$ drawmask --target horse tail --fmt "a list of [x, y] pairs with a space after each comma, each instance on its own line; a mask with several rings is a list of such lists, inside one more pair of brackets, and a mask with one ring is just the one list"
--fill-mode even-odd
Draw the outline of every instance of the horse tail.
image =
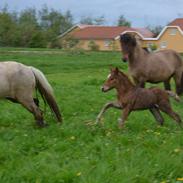
[[46, 101], [50, 108], [54, 113], [58, 121], [61, 122], [62, 120], [62, 118], [61, 113], [57, 104], [55, 98], [53, 94], [53, 90], [51, 86], [44, 75], [41, 71], [33, 67], [31, 67], [31, 69], [34, 74], [36, 81], [36, 85], [40, 93], [45, 101]]
[[183, 92], [183, 72], [182, 70], [181, 79], [181, 86], [180, 84], [181, 95]]
[[180, 88], [180, 94], [182, 94], [183, 92], [183, 61], [181, 56], [179, 56], [181, 55], [176, 52], [176, 55], [178, 60], [180, 64], [181, 72], [182, 72], [181, 75]]
[[171, 91], [167, 90], [166, 91], [166, 92], [169, 96], [174, 98], [177, 102], [180, 102], [180, 97], [175, 93]]

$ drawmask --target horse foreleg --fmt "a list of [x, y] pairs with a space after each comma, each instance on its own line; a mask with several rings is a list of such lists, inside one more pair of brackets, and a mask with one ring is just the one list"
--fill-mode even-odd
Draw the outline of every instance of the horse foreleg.
[[139, 85], [139, 87], [144, 88], [145, 88], [145, 82], [140, 82]]
[[165, 90], [171, 90], [170, 79], [170, 77], [168, 80], [164, 81], [164, 86]]
[[119, 119], [119, 128], [122, 129], [126, 120], [129, 115], [131, 111], [130, 108], [126, 107], [123, 111], [123, 113], [121, 119]]
[[134, 81], [136, 86], [138, 87], [145, 88], [145, 80], [142, 78], [140, 78], [136, 79], [138, 78], [133, 78]]
[[99, 123], [103, 114], [105, 113], [107, 109], [111, 108], [111, 107], [119, 109], [123, 109], [122, 108], [119, 104], [120, 103], [114, 102], [110, 102], [106, 104], [105, 104], [100, 112], [97, 117], [96, 122], [97, 123]]
[[160, 125], [163, 125], [164, 121], [164, 119], [161, 114], [158, 108], [157, 107], [153, 107], [149, 109], [152, 114], [156, 120]]

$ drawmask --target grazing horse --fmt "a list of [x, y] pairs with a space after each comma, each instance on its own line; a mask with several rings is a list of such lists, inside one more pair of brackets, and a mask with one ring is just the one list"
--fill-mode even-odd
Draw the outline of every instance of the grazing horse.
[[62, 122], [61, 114], [53, 94], [53, 92], [52, 88], [45, 77], [41, 71], [33, 67], [27, 66], [17, 62], [12, 61], [8, 61], [6, 62], [0, 62], [0, 98], [4, 98], [9, 100], [13, 102], [19, 103], [34, 115], [37, 124], [41, 127], [45, 125], [42, 112], [39, 108], [39, 102], [37, 98], [35, 99], [33, 98], [33, 94], [36, 88], [39, 91], [45, 102], [47, 102], [52, 111], [54, 112], [58, 122]]
[[135, 82], [137, 84], [142, 87], [146, 86], [145, 85], [145, 82], [155, 83], [164, 82], [164, 85], [166, 90], [170, 90], [170, 79], [173, 77], [175, 81], [176, 87], [176, 93], [180, 95], [183, 91], [183, 63], [181, 58], [179, 54], [176, 52], [172, 50], [163, 50], [152, 52], [148, 52], [143, 49], [138, 43], [134, 35], [127, 33], [126, 33], [122, 35], [121, 34], [120, 39], [121, 47], [123, 55], [123, 60], [125, 63], [128, 59], [129, 65], [129, 71]]
[[166, 113], [171, 117], [180, 125], [181, 125], [181, 119], [178, 114], [173, 111], [170, 104], [169, 100], [169, 96], [173, 96], [176, 99], [180, 98], [175, 94], [173, 92], [169, 91], [162, 90], [158, 88], [152, 88], [148, 89], [142, 88], [139, 87], [134, 85], [124, 73], [118, 70], [118, 68], [114, 68], [116, 69], [112, 69], [107, 79], [102, 87], [102, 92], [106, 92], [114, 88], [116, 89], [117, 93], [117, 102], [110, 102], [105, 105], [97, 117], [97, 123], [101, 121], [100, 120], [103, 114], [108, 108], [113, 107], [119, 109], [123, 109], [123, 113], [121, 118], [119, 122], [119, 127], [122, 128], [124, 124], [124, 123], [131, 111], [149, 109], [156, 119], [162, 126], [164, 121], [164, 120], [160, 112], [161, 111], [162, 111]]

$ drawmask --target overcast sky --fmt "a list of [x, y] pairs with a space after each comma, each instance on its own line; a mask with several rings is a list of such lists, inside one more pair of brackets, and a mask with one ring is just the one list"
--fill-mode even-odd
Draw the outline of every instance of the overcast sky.
[[178, 17], [183, 17], [183, 0], [0, 0], [0, 7], [2, 8], [6, 3], [10, 10], [17, 10], [19, 11], [26, 8], [31, 7], [35, 7], [39, 10], [45, 3], [49, 8], [53, 8], [64, 12], [70, 10], [74, 17], [76, 23], [80, 18], [84, 16], [88, 16], [97, 17], [103, 15], [109, 25], [115, 24], [119, 16], [119, 15], [123, 14], [132, 24], [132, 26], [137, 27], [141, 27], [149, 25], [165, 25], [169, 22]]

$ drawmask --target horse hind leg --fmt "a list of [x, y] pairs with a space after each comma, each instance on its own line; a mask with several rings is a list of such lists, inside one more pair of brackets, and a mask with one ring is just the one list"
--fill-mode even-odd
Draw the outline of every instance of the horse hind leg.
[[35, 104], [39, 107], [39, 99], [37, 98], [33, 98]]
[[164, 112], [176, 121], [180, 126], [181, 128], [182, 126], [182, 121], [180, 117], [177, 113], [172, 110], [174, 109], [172, 109], [170, 104], [169, 101], [164, 101], [159, 104], [159, 109]]
[[23, 99], [24, 98], [19, 98], [18, 100], [20, 104], [24, 107], [30, 112], [34, 115], [36, 122], [39, 127], [43, 127], [47, 124], [44, 123], [43, 114], [41, 110], [39, 108], [35, 102], [33, 98], [27, 99], [29, 98]]
[[182, 85], [181, 87], [181, 81], [183, 83], [182, 79], [183, 81], [182, 76], [182, 72], [181, 71], [177, 71], [174, 76], [174, 78], [176, 86], [176, 92], [178, 95], [182, 94], [183, 90], [182, 86], [183, 87]]
[[161, 114], [158, 108], [158, 107], [155, 106], [149, 109], [152, 114], [158, 123], [162, 126], [164, 122], [164, 119]]

